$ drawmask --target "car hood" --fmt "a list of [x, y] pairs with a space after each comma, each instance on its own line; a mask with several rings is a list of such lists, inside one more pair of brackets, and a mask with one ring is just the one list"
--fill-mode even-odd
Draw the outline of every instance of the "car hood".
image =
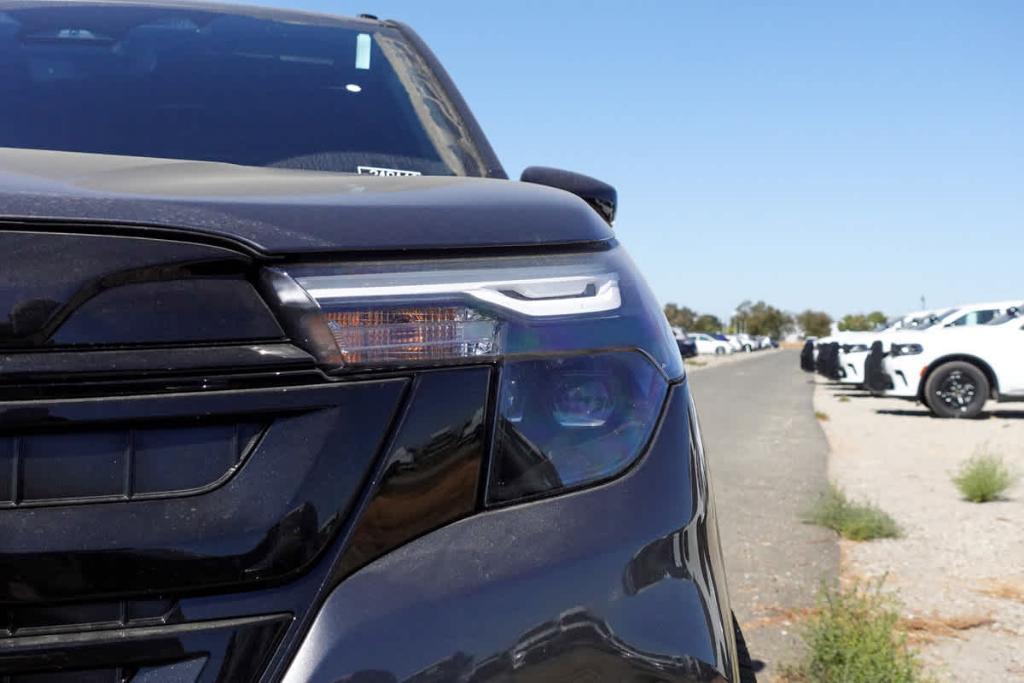
[[1022, 323], [1015, 320], [999, 325], [973, 325], [948, 328], [939, 328], [920, 331], [903, 331], [885, 338], [886, 343], [894, 343], [898, 344], [917, 343], [929, 346], [948, 345], [962, 345], [992, 338], [998, 335], [1012, 334], [1020, 328]]
[[288, 169], [245, 167], [230, 164], [4, 148], [0, 148], [0, 220], [33, 219], [128, 225], [189, 231], [229, 239], [266, 254], [538, 246], [590, 243], [612, 239], [613, 232], [581, 198], [556, 189], [506, 180], [453, 177], [411, 177], [389, 178]]

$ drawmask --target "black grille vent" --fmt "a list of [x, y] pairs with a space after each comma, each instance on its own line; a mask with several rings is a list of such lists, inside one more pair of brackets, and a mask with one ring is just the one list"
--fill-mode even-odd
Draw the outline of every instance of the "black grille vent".
[[134, 671], [120, 668], [111, 668], [99, 670], [59, 671], [55, 672], [16, 674], [11, 676], [0, 676], [0, 683], [126, 683], [134, 678]]
[[10, 607], [0, 610], [0, 637], [26, 636], [88, 630], [159, 625], [167, 623], [175, 607], [174, 600], [158, 599], [143, 600], [127, 600], [59, 605]]
[[160, 498], [198, 493], [216, 485], [234, 472], [252, 449], [265, 427], [261, 422], [233, 422], [166, 424], [157, 426], [40, 432], [28, 434], [0, 435], [0, 508]]

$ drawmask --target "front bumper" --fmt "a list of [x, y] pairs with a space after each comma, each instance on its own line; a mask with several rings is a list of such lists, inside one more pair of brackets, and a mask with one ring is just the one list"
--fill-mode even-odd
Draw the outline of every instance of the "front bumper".
[[880, 394], [884, 396], [916, 399], [919, 394], [921, 371], [921, 363], [912, 356], [905, 356], [895, 357], [888, 355], [883, 359], [882, 371], [888, 380], [888, 387]]
[[859, 385], [863, 384], [865, 380], [865, 376], [864, 372], [866, 359], [868, 352], [852, 351], [850, 352], [840, 352], [839, 363], [844, 372], [844, 376], [839, 381], [844, 384]]
[[285, 676], [287, 683], [371, 680], [658, 680], [686, 682], [735, 680], [734, 641], [711, 492], [685, 384], [673, 389], [662, 422], [645, 457], [623, 477], [604, 485], [572, 494], [486, 512], [439, 529], [376, 560], [343, 582], [329, 595]]

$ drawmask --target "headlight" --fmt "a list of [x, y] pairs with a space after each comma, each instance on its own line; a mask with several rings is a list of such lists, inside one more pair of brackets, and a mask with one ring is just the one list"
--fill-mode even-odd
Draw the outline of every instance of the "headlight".
[[891, 347], [891, 355], [894, 357], [900, 356], [917, 355], [923, 353], [923, 347], [919, 344], [914, 343], [904, 344], [898, 344], [894, 343]]
[[290, 335], [316, 356], [324, 369], [334, 375], [473, 363], [494, 364], [500, 371], [494, 416], [496, 427], [487, 486], [487, 501], [503, 503], [569, 489], [611, 477], [625, 469], [640, 454], [657, 421], [670, 382], [684, 373], [679, 351], [663, 314], [629, 259], [619, 248], [604, 252], [536, 257], [358, 262], [297, 266], [267, 271], [265, 282], [284, 311]]

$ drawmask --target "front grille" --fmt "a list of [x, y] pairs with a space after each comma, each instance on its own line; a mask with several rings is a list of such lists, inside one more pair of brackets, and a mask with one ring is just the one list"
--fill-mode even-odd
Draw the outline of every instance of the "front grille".
[[230, 682], [254, 680], [264, 668], [290, 620], [289, 614], [273, 614], [262, 616], [204, 621], [199, 623], [98, 630], [76, 633], [74, 639], [54, 640], [54, 636], [24, 636], [0, 640], [0, 681], [8, 683], [124, 683], [131, 681], [207, 681]]
[[492, 425], [492, 367], [426, 370], [335, 380], [279, 328], [280, 301], [264, 299], [251, 283], [261, 264], [227, 249], [164, 239], [28, 231], [0, 234], [0, 332], [0, 683], [125, 683], [132, 681], [244, 682], [279, 675], [326, 595], [348, 575], [413, 538], [480, 510], [481, 479]]
[[838, 358], [839, 344], [835, 342], [824, 344], [818, 345], [818, 355], [816, 363], [816, 368], [818, 373], [830, 379], [836, 380], [841, 378]]
[[175, 606], [175, 601], [166, 599], [120, 600], [103, 602], [34, 606], [19, 606], [0, 609], [0, 637], [7, 637], [51, 634], [73, 631], [122, 628], [140, 626], [149, 626], [167, 623]]
[[0, 507], [68, 504], [118, 500], [150, 499], [195, 494], [228, 477], [242, 463], [266, 426], [256, 421], [240, 422], [154, 425], [138, 428], [116, 428], [60, 431], [0, 436]]
[[883, 365], [884, 354], [881, 341], [875, 341], [872, 345], [869, 353], [865, 361], [865, 384], [869, 390], [878, 393], [892, 388], [892, 379], [884, 372]]
[[810, 341], [806, 341], [801, 351], [800, 360], [800, 365], [801, 369], [807, 372], [812, 372], [815, 370], [814, 357], [814, 342], [809, 340]]

